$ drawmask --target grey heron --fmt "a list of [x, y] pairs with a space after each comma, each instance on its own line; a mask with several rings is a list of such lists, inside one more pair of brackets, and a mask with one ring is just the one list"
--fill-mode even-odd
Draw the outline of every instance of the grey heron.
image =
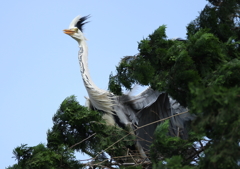
[[[143, 127], [138, 130], [132, 130], [137, 137], [135, 147], [138, 152], [143, 159], [147, 157], [145, 150], [149, 150], [149, 146], [153, 139], [153, 135], [156, 128], [159, 123], [155, 123], [151, 125], [147, 125], [158, 120], [175, 115], [181, 112], [187, 111], [187, 109], [181, 106], [177, 101], [173, 99], [165, 92], [154, 91], [152, 88], [148, 88], [144, 91], [138, 95], [134, 96], [126, 95], [120, 95], [122, 96], [115, 95], [109, 91], [103, 90], [96, 86], [92, 80], [89, 73], [88, 66], [88, 49], [85, 37], [83, 33], [83, 27], [87, 22], [88, 16], [81, 17], [79, 16], [75, 17], [70, 24], [69, 28], [64, 30], [64, 33], [70, 36], [78, 42], [80, 48], [78, 56], [82, 78], [85, 86], [88, 93], [89, 98], [87, 98], [87, 105], [89, 108], [103, 113], [103, 118], [107, 124], [112, 125], [116, 125], [123, 128], [128, 126], [133, 129], [146, 125], [148, 126]], [[172, 136], [178, 136], [184, 139], [187, 137], [187, 132], [185, 128], [184, 129], [185, 122], [191, 119], [191, 115], [187, 113], [186, 114], [175, 116], [170, 119], [170, 123], [169, 134]]]

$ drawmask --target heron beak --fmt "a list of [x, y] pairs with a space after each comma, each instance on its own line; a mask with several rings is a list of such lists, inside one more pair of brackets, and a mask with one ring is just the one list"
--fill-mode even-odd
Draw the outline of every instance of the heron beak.
[[65, 34], [72, 35], [76, 32], [75, 31], [67, 29], [66, 29], [64, 30], [63, 30]]

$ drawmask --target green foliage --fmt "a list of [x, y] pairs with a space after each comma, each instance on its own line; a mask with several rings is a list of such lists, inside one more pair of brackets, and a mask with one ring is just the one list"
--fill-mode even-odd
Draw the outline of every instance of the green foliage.
[[119, 83], [117, 78], [111, 74], [110, 73], [109, 80], [108, 89], [114, 93], [118, 95], [122, 95], [122, 91], [121, 86]]
[[[48, 142], [47, 146], [54, 150], [61, 144], [66, 145], [74, 150], [83, 152], [93, 157], [95, 157], [100, 154], [103, 150], [107, 149], [107, 152], [113, 156], [118, 156], [123, 155], [127, 146], [133, 146], [135, 138], [131, 135], [125, 136], [130, 132], [127, 128], [124, 130], [116, 126], [108, 126], [102, 118], [102, 113], [94, 111], [90, 111], [85, 107], [80, 105], [77, 101], [75, 96], [70, 96], [63, 101], [59, 109], [53, 118], [54, 125], [53, 125], [52, 129], [48, 131]], [[124, 137], [121, 142], [120, 140], [118, 143], [114, 144], [115, 142]], [[113, 144], [115, 146], [110, 146]]]
[[27, 147], [27, 144], [21, 144], [21, 146], [17, 147], [13, 150], [13, 153], [15, 158], [18, 162], [23, 161], [26, 159], [29, 159], [33, 150], [32, 149], [31, 147]]
[[207, 76], [206, 81], [205, 83], [209, 85], [210, 86], [214, 85], [219, 86], [223, 86], [227, 88], [235, 87], [239, 87], [240, 85], [240, 78], [239, 74], [240, 66], [240, 60], [238, 59], [234, 59], [230, 61], [218, 68], [214, 73]]
[[196, 67], [200, 76], [203, 78], [211, 72], [215, 70], [226, 61], [226, 52], [224, 49], [224, 44], [220, 42], [218, 38], [212, 34], [207, 32], [209, 31], [208, 30], [202, 29], [192, 36], [189, 36], [189, 39], [187, 49], [189, 54], [193, 60]]
[[218, 69], [225, 63], [228, 61], [227, 54], [228, 50], [225, 44], [219, 41], [220, 40], [206, 29], [200, 29], [196, 34], [189, 36], [189, 39], [185, 42], [175, 41], [166, 39], [165, 30], [165, 26], [161, 26], [148, 38], [141, 41], [139, 44], [140, 55], [133, 57], [124, 57], [117, 68], [117, 74], [111, 82], [112, 87], [116, 81], [115, 86], [119, 91], [121, 85], [130, 90], [132, 84], [137, 83], [143, 85], [151, 85], [152, 88], [161, 91], [166, 91], [173, 97], [178, 100], [181, 104], [186, 106], [189, 101], [189, 84], [195, 85], [199, 84], [205, 85], [206, 80], [205, 79], [209, 74], [214, 72]]
[[190, 23], [188, 27], [187, 26], [188, 31], [188, 35], [192, 35], [194, 34], [202, 28], [207, 28], [222, 41], [225, 42], [230, 38], [228, 37], [235, 37], [238, 41], [240, 36], [239, 27], [239, 1], [237, 0], [209, 0], [210, 4], [206, 6], [197, 19]]
[[193, 95], [191, 110], [197, 114], [197, 118], [193, 125], [193, 129], [200, 134], [201, 132], [205, 133], [207, 137], [211, 139], [211, 141], [207, 148], [204, 152], [205, 156], [201, 161], [200, 164], [203, 168], [212, 166], [214, 169], [218, 164], [218, 168], [238, 168], [237, 164], [240, 159], [240, 149], [239, 145], [240, 131], [239, 133], [240, 127], [240, 95], [239, 97], [240, 89], [237, 87], [227, 88], [220, 86], [213, 86], [204, 88], [193, 86], [191, 88], [191, 92]]
[[172, 158], [169, 158], [164, 161], [161, 161], [157, 163], [153, 164], [153, 169], [192, 169], [196, 167], [194, 166], [186, 166], [185, 164], [185, 166], [180, 163], [182, 163], [182, 159], [181, 156], [172, 156]]
[[[154, 68], [152, 67], [150, 62], [145, 60], [143, 57], [139, 56], [137, 58], [134, 56], [125, 56], [121, 61], [117, 69], [118, 74], [116, 76], [110, 75], [109, 86], [109, 90], [118, 95], [122, 94], [121, 84], [122, 85], [126, 87], [126, 89], [130, 90], [132, 86], [132, 84], [137, 83], [143, 85], [149, 85], [149, 83], [145, 83], [151, 80], [152, 77], [153, 79], [154, 73]], [[147, 69], [148, 71], [145, 70]], [[135, 80], [137, 79], [138, 81]]]
[[[73, 145], [94, 134], [94, 130], [102, 130], [105, 126], [98, 123], [102, 120], [101, 115], [97, 112], [87, 110], [87, 108], [80, 105], [77, 101], [75, 96], [70, 96], [63, 101], [55, 115], [53, 117], [53, 126], [51, 130], [48, 130], [47, 134], [48, 138], [48, 142], [47, 146], [54, 149], [58, 147], [58, 145], [62, 144], [67, 145], [70, 147]], [[94, 144], [95, 144], [99, 141], [92, 137], [87, 140], [81, 144], [75, 146], [74, 149], [79, 150], [86, 153], [90, 150], [95, 148]], [[96, 150], [99, 151], [101, 150]]]
[[27, 147], [27, 144], [25, 144], [15, 148], [13, 151], [14, 156], [18, 162], [19, 163], [14, 165], [11, 167], [6, 168], [9, 169], [46, 169], [67, 168], [78, 169], [82, 167], [82, 164], [81, 164], [76, 160], [72, 150], [69, 149], [64, 146], [59, 146], [57, 150], [58, 151], [53, 151], [47, 148], [44, 144], [40, 144], [36, 146], [32, 147]]
[[[188, 164], [189, 166], [194, 156], [190, 156], [189, 152], [194, 151], [192, 145], [193, 142], [199, 140], [194, 135], [190, 133], [189, 138], [188, 140], [184, 140], [178, 137], [172, 137], [168, 135], [169, 125], [169, 120], [168, 120], [163, 123], [159, 125], [158, 126], [155, 131], [154, 136], [154, 140], [151, 146], [151, 158], [154, 163], [159, 165], [159, 164], [163, 165], [168, 164], [169, 165], [171, 160], [175, 161], [176, 160], [171, 157], [177, 156], [174, 158], [178, 159], [181, 158], [181, 163], [177, 164], [180, 165], [185, 165]], [[166, 163], [166, 161], [169, 161], [169, 163]]]
[[120, 169], [143, 169], [143, 166], [139, 165], [136, 165], [132, 166], [119, 166]]

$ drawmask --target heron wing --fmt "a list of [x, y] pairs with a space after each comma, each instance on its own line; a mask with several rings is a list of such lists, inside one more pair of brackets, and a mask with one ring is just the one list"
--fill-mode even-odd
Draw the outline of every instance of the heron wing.
[[169, 122], [169, 135], [173, 136], [177, 136], [186, 139], [187, 137], [187, 131], [185, 127], [186, 122], [193, 119], [193, 115], [189, 114], [187, 109], [182, 106], [175, 100], [170, 97], [167, 93], [155, 91], [150, 88], [139, 95], [137, 100], [136, 98], [131, 100], [132, 106], [136, 109], [138, 109], [136, 116], [138, 120], [138, 125], [139, 129], [136, 133], [139, 142], [145, 150], [149, 150], [149, 145], [151, 145], [154, 136], [154, 132], [156, 128], [159, 124], [163, 122], [159, 120], [184, 112], [186, 113], [172, 117]]
[[[136, 134], [138, 138], [138, 141], [145, 150], [149, 150], [149, 145], [151, 145], [154, 136], [154, 132], [156, 128], [159, 124], [164, 122], [159, 120], [175, 115], [177, 115], [170, 118], [169, 130], [168, 134], [172, 136], [177, 136], [183, 138], [181, 139], [186, 139], [188, 135], [187, 136], [186, 122], [193, 119], [195, 117], [189, 113], [187, 109], [182, 106], [175, 100], [170, 97], [167, 93], [163, 92], [154, 91], [153, 89], [149, 88], [140, 94], [136, 96], [123, 95], [118, 98], [118, 104], [115, 109], [120, 119], [124, 119], [123, 116], [125, 116], [125, 125], [127, 121], [128, 121], [140, 128], [136, 130]], [[185, 112], [184, 114], [178, 115], [177, 114], [181, 113]]]

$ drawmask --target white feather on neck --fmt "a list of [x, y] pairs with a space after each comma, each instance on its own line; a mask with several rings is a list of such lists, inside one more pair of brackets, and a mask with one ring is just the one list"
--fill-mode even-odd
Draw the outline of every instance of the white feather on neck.
[[85, 39], [85, 37], [83, 41], [82, 39], [79, 43], [80, 50], [78, 56], [80, 66], [81, 70], [81, 73], [83, 80], [85, 86], [89, 96], [89, 100], [90, 100], [93, 107], [109, 114], [113, 114], [113, 106], [112, 99], [111, 99], [113, 96], [110, 92], [103, 90], [97, 87], [92, 80], [89, 72], [88, 65], [88, 48]]

